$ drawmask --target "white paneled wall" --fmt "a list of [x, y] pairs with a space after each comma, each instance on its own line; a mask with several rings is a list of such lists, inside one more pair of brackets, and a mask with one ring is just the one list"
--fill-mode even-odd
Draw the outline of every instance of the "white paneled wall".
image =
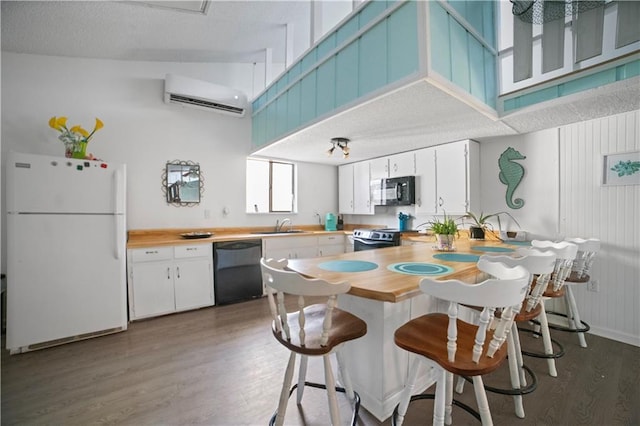
[[581, 288], [574, 292], [582, 319], [591, 325], [592, 333], [640, 346], [640, 185], [614, 186], [602, 186], [603, 155], [640, 150], [640, 111], [634, 111], [605, 118], [576, 123], [560, 129], [560, 234], [569, 237], [593, 237], [601, 239], [601, 251], [594, 262], [591, 277], [600, 282], [600, 292], [594, 292]]

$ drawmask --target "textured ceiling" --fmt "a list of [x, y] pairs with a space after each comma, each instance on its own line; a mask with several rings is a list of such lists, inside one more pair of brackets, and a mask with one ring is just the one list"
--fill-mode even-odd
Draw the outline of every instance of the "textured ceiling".
[[[304, 51], [309, 37], [310, 4], [308, 0], [278, 1], [210, 1], [201, 13], [203, 1], [1, 1], [1, 38], [3, 51], [46, 55], [127, 60], [181, 62], [263, 62], [265, 49], [272, 48], [273, 62], [284, 62], [285, 42], [285, 24], [291, 24], [294, 30], [294, 53]], [[640, 78], [635, 78], [554, 101], [541, 104], [498, 118], [495, 113], [465, 102], [432, 81], [423, 80], [324, 120], [263, 149], [258, 154], [276, 158], [337, 165], [468, 138], [480, 139], [488, 137], [531, 132], [622, 112], [640, 109]], [[332, 157], [326, 155], [332, 137], [346, 137], [350, 139], [351, 155], [346, 161], [337, 151]], [[176, 5], [192, 10], [180, 11], [169, 8]], [[149, 7], [152, 2], [166, 7]]]
[[13, 52], [76, 57], [150, 61], [215, 62], [248, 62], [263, 61], [265, 48], [271, 48], [274, 62], [284, 62], [285, 42], [285, 24], [292, 24], [297, 38], [304, 41], [309, 40], [309, 20], [310, 10], [308, 1], [237, 1], [213, 1], [209, 3], [205, 14], [160, 7], [150, 7], [151, 3], [172, 6], [180, 5], [197, 10], [201, 2], [192, 2], [60, 1], [2, 1], [2, 50]]

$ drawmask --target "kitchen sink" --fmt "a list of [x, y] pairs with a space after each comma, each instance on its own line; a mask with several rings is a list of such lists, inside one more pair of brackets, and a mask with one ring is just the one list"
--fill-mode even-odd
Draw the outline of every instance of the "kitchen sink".
[[264, 235], [273, 234], [285, 234], [300, 233], [304, 233], [309, 231], [299, 230], [282, 230], [280, 231], [264, 231], [252, 232], [252, 234], [260, 234]]

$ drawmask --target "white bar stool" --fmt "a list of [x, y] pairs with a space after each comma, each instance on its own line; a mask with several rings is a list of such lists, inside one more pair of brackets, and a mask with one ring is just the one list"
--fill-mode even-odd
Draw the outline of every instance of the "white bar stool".
[[[345, 393], [353, 405], [351, 425], [356, 425], [361, 398], [353, 391], [350, 379], [340, 353], [341, 344], [364, 336], [367, 331], [367, 324], [357, 317], [336, 307], [337, 295], [349, 292], [350, 286], [349, 282], [332, 283], [319, 279], [308, 279], [295, 272], [285, 270], [287, 261], [261, 258], [261, 268], [273, 319], [272, 324], [272, 332], [276, 340], [291, 351], [281, 391], [278, 408], [272, 417], [269, 425], [283, 425], [289, 397], [297, 387], [297, 403], [301, 404], [305, 386], [326, 389], [329, 405], [331, 423], [336, 426], [341, 424], [336, 391]], [[306, 382], [307, 361], [309, 356], [321, 356], [324, 362], [325, 384]], [[333, 374], [330, 357], [334, 352], [336, 356], [344, 388], [337, 387]], [[290, 388], [297, 354], [301, 357], [298, 380], [297, 384]], [[327, 296], [326, 304], [306, 304], [305, 296]], [[288, 311], [285, 302], [285, 294], [294, 295], [297, 302], [295, 309]], [[274, 290], [276, 295], [275, 301], [273, 296]]]
[[[527, 322], [535, 318], [540, 318], [545, 344], [548, 340], [552, 352], [549, 333], [543, 308], [542, 297], [555, 266], [556, 256], [554, 252], [543, 252], [530, 248], [528, 253], [521, 257], [515, 257], [500, 255], [482, 255], [478, 267], [481, 271], [491, 274], [494, 263], [501, 263], [509, 267], [523, 266], [529, 273], [529, 282], [526, 296], [521, 308], [515, 317], [511, 327], [511, 333], [507, 338], [508, 359], [512, 389], [504, 389], [485, 385], [485, 389], [491, 392], [513, 396], [516, 416], [520, 418], [525, 418], [522, 396], [533, 392], [537, 387], [537, 378], [535, 374], [523, 361], [517, 324], [519, 322]], [[456, 392], [462, 393], [465, 377], [459, 376]], [[528, 386], [525, 372], [529, 374], [531, 380]]]
[[[392, 425], [399, 425], [403, 423], [410, 402], [420, 399], [435, 399], [433, 419], [433, 425], [451, 424], [452, 405], [456, 405], [471, 413], [485, 425], [492, 425], [492, 419], [481, 375], [496, 371], [507, 356], [507, 351], [503, 344], [507, 337], [515, 316], [524, 300], [529, 282], [529, 272], [521, 266], [510, 268], [500, 262], [485, 266], [495, 277], [473, 285], [456, 280], [439, 281], [424, 277], [420, 283], [421, 292], [449, 302], [448, 314], [436, 313], [423, 315], [408, 322], [397, 329], [394, 336], [396, 345], [416, 355], [411, 365], [407, 383], [392, 417]], [[472, 377], [479, 412], [453, 399], [453, 374]], [[418, 394], [412, 396], [419, 367], [423, 361], [437, 370], [435, 395]], [[478, 324], [470, 324], [457, 316], [460, 304], [482, 308]], [[498, 318], [493, 315], [496, 308], [502, 308], [502, 315]]]
[[578, 251], [573, 263], [571, 272], [565, 283], [567, 287], [565, 295], [565, 301], [568, 307], [570, 327], [552, 326], [552, 328], [562, 331], [572, 332], [577, 333], [581, 347], [587, 348], [587, 345], [584, 333], [589, 331], [590, 327], [586, 322], [582, 321], [580, 315], [575, 299], [572, 288], [576, 288], [580, 286], [585, 287], [591, 280], [589, 273], [595, 257], [600, 249], [600, 240], [595, 238], [584, 239], [580, 238], [568, 238], [564, 240], [578, 245]]

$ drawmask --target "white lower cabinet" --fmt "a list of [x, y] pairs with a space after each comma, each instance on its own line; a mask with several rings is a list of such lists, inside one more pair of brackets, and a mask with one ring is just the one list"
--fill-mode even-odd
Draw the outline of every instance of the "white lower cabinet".
[[214, 301], [213, 291], [212, 244], [196, 244], [192, 245], [144, 248], [128, 250], [129, 315], [131, 320], [150, 317], [213, 305]]
[[267, 238], [263, 240], [263, 256], [268, 258], [279, 259], [288, 259], [309, 258], [316, 257], [317, 249], [317, 237], [312, 235], [311, 236], [307, 236]]
[[339, 254], [345, 252], [345, 236], [342, 234], [329, 234], [318, 236], [314, 235], [268, 238], [263, 240], [263, 256], [267, 258], [282, 259], [292, 259], [309, 258]]
[[321, 257], [324, 256], [328, 256], [340, 254], [345, 252], [345, 235], [341, 234], [331, 234], [327, 235], [322, 235], [318, 237], [318, 245], [317, 256]]

